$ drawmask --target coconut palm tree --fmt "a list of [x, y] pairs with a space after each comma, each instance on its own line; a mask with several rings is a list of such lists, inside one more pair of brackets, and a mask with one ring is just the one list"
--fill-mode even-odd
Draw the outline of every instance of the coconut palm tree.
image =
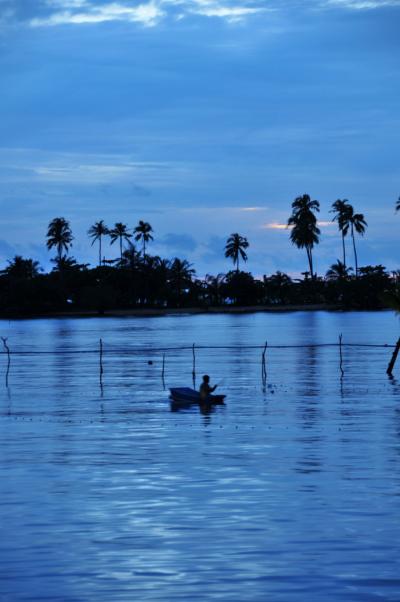
[[150, 224], [141, 220], [140, 220], [138, 224], [134, 229], [135, 237], [135, 241], [142, 241], [143, 249], [143, 261], [146, 257], [146, 243], [153, 240], [153, 237], [151, 233], [153, 230]]
[[8, 260], [8, 265], [6, 269], [0, 272], [13, 278], [31, 279], [37, 276], [41, 270], [39, 262], [29, 258], [25, 260], [21, 255], [16, 255], [12, 261]]
[[113, 229], [109, 230], [109, 233], [111, 240], [110, 244], [112, 245], [115, 241], [119, 239], [120, 253], [120, 259], [122, 262], [122, 255], [123, 249], [122, 247], [123, 241], [129, 242], [129, 240], [133, 235], [127, 230], [127, 225], [120, 222], [115, 224]]
[[192, 278], [195, 274], [195, 270], [193, 268], [191, 263], [186, 260], [182, 260], [176, 257], [170, 265], [170, 283], [177, 293], [179, 305], [181, 300], [182, 292], [183, 288], [187, 287], [192, 283]]
[[343, 260], [342, 264], [346, 270], [346, 258], [345, 241], [345, 237], [347, 234], [350, 226], [348, 218], [350, 206], [347, 199], [342, 200], [338, 199], [332, 204], [332, 208], [331, 212], [335, 213], [333, 220], [338, 222], [338, 227], [342, 237]]
[[346, 268], [345, 264], [338, 259], [336, 263], [332, 264], [326, 273], [326, 278], [329, 280], [344, 280], [348, 278], [353, 268]]
[[349, 205], [347, 218], [349, 222], [351, 235], [353, 243], [353, 247], [355, 263], [355, 271], [356, 279], [358, 276], [358, 260], [355, 242], [355, 232], [363, 236], [367, 227], [367, 222], [366, 222], [363, 214], [359, 213], [354, 213], [353, 206]]
[[48, 224], [47, 239], [46, 245], [49, 250], [53, 247], [56, 247], [59, 261], [60, 260], [64, 249], [68, 254], [68, 250], [72, 245], [73, 237], [69, 222], [65, 218], [59, 217], [61, 218], [55, 218]]
[[236, 267], [236, 272], [239, 273], [239, 262], [240, 256], [246, 263], [248, 257], [245, 251], [249, 246], [247, 238], [242, 236], [237, 233], [233, 233], [227, 240], [225, 248], [225, 258], [231, 258], [233, 262]]
[[128, 268], [134, 271], [138, 268], [140, 260], [140, 256], [134, 244], [130, 240], [127, 247], [124, 251], [123, 249], [122, 258], [120, 263], [120, 267]]
[[101, 266], [102, 258], [102, 237], [109, 233], [108, 227], [104, 224], [104, 220], [100, 220], [90, 227], [88, 231], [88, 235], [92, 240], [91, 246], [93, 246], [96, 241], [99, 241], [99, 266]]
[[312, 200], [308, 194], [305, 194], [296, 198], [292, 204], [292, 215], [288, 218], [287, 227], [291, 227], [290, 241], [299, 248], [305, 248], [307, 255], [311, 277], [314, 278], [312, 251], [314, 245], [319, 243], [320, 230], [317, 226], [317, 219], [313, 211], [319, 212], [320, 203], [316, 200]]

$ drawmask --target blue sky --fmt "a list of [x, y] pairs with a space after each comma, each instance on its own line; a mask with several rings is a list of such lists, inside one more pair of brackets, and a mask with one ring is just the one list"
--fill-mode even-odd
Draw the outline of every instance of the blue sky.
[[[44, 245], [47, 222], [60, 215], [70, 220], [75, 238], [72, 254], [82, 261], [96, 262], [97, 250], [92, 248], [85, 232], [94, 222], [103, 218], [109, 226], [120, 220], [133, 227], [141, 219], [151, 222], [156, 238], [149, 251], [168, 257], [179, 256], [193, 262], [199, 275], [230, 269], [222, 253], [226, 239], [234, 231], [250, 239], [248, 269], [256, 275], [282, 270], [295, 275], [307, 268], [305, 253], [291, 246], [287, 229], [276, 227], [286, 223], [292, 199], [305, 192], [321, 202], [321, 242], [315, 252], [316, 271], [321, 275], [341, 254], [340, 240], [328, 209], [336, 198], [348, 198], [358, 212], [364, 212], [369, 228], [358, 244], [360, 265], [382, 263], [390, 269], [400, 268], [399, 234], [400, 215], [395, 216], [394, 205], [400, 193], [399, 113], [400, 83], [400, 0], [159, 0], [136, 2], [129, 0], [0, 0], [1, 135], [0, 140], [0, 268], [16, 253], [37, 258], [46, 269], [50, 264]], [[105, 249], [108, 258], [118, 255], [117, 245]]]

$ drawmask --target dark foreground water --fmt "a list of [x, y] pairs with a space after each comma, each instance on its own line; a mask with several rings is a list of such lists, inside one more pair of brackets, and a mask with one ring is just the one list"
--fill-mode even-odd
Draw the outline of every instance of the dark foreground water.
[[[224, 315], [115, 319], [48, 320], [0, 322], [0, 331], [13, 352], [8, 389], [4, 385], [6, 355], [0, 355], [0, 601], [189, 601], [270, 602], [313, 601], [400, 601], [400, 383], [384, 374], [393, 349], [382, 347], [344, 347], [343, 354], [344, 378], [340, 379], [338, 347], [299, 347], [310, 344], [335, 343], [342, 332], [345, 343], [394, 344], [399, 334], [398, 320], [390, 313], [299, 313], [285, 314]], [[196, 373], [208, 372], [227, 395], [226, 406], [204, 415], [196, 407], [173, 412], [161, 379], [162, 349], [193, 344], [222, 345], [232, 349], [199, 349], [196, 353]], [[166, 351], [165, 386], [191, 386], [192, 373], [191, 349]], [[260, 360], [262, 350], [242, 347], [263, 344], [267, 338], [270, 346], [284, 344], [298, 347], [267, 349], [267, 382], [263, 387]], [[104, 339], [103, 390], [99, 385], [99, 336]]]

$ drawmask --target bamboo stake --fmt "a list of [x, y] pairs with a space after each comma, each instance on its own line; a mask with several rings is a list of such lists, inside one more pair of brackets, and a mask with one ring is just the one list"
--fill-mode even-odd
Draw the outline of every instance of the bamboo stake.
[[161, 375], [164, 391], [165, 389], [165, 353], [163, 353], [162, 360], [162, 370]]
[[192, 373], [193, 387], [196, 388], [196, 362], [195, 349], [195, 345], [193, 342], [192, 351], [192, 356], [193, 360], [192, 369]]
[[391, 377], [392, 373], [398, 354], [400, 350], [400, 338], [399, 338], [396, 344], [392, 357], [390, 361], [386, 372]]
[[3, 344], [7, 354], [7, 366], [5, 380], [5, 384], [7, 388], [8, 386], [9, 378], [9, 374], [11, 361], [10, 354], [10, 350], [7, 344], [7, 338], [3, 337], [1, 337]]
[[262, 367], [261, 365], [262, 373], [262, 381], [264, 386], [265, 386], [267, 377], [266, 364], [266, 353], [268, 344], [266, 340], [264, 348], [262, 355], [262, 359], [261, 361]]
[[341, 377], [345, 376], [344, 375], [343, 364], [342, 345], [342, 334], [340, 334], [339, 337], [339, 346], [340, 362], [340, 366]]
[[99, 374], [100, 386], [102, 390], [103, 385], [103, 381], [102, 381], [104, 369], [103, 371], [103, 343], [101, 338], [100, 337], [99, 346]]

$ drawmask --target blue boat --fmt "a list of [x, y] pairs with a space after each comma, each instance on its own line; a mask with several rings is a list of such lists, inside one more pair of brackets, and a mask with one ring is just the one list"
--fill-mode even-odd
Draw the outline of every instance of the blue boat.
[[191, 388], [185, 387], [180, 388], [170, 388], [170, 397], [175, 403], [190, 404], [198, 404], [202, 403], [214, 405], [220, 405], [224, 403], [225, 395], [209, 395], [205, 400], [201, 400], [199, 392]]

